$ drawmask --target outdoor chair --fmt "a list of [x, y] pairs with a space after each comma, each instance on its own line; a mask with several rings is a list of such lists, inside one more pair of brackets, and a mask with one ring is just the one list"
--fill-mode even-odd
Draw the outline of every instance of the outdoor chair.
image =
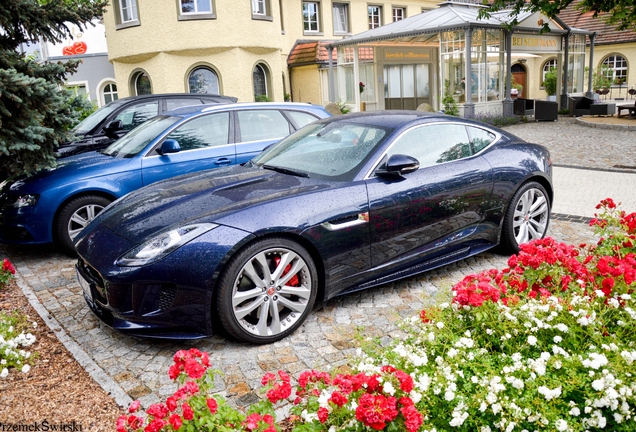
[[594, 115], [598, 116], [603, 115], [603, 116], [614, 115], [616, 111], [616, 103], [609, 103], [607, 104], [594, 104], [590, 106], [590, 115]]
[[621, 113], [623, 110], [628, 111], [629, 118], [636, 118], [636, 102], [633, 104], [625, 104], [619, 105], [617, 106], [618, 110], [617, 118], [618, 117], [622, 117]]
[[530, 99], [516, 98], [513, 103], [514, 114], [516, 115], [527, 116], [534, 115], [535, 111], [535, 99]]
[[573, 116], [577, 116], [590, 115], [590, 107], [594, 104], [594, 100], [586, 97], [568, 97], [568, 105], [569, 115]]
[[535, 100], [535, 121], [543, 120], [556, 121], [558, 118], [558, 103], [553, 101]]

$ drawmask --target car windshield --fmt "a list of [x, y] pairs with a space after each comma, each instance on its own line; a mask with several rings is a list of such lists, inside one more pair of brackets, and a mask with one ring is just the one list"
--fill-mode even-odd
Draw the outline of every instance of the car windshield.
[[251, 162], [256, 166], [281, 172], [306, 177], [338, 181], [349, 181], [353, 179], [359, 170], [367, 161], [375, 150], [389, 134], [390, 129], [356, 123], [334, 122], [324, 124], [320, 123], [308, 125], [259, 155]]
[[163, 132], [171, 126], [179, 121], [182, 117], [170, 116], [156, 116], [137, 127], [102, 151], [103, 154], [123, 158], [131, 158], [138, 154], [151, 142]]
[[77, 125], [73, 128], [73, 132], [78, 135], [83, 135], [90, 131], [101, 122], [110, 114], [117, 109], [118, 105], [116, 104], [108, 104], [103, 106], [87, 117], [83, 120]]

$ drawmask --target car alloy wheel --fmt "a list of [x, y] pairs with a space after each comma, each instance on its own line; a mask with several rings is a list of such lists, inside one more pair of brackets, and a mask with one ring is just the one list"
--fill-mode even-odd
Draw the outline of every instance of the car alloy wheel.
[[312, 259], [306, 250], [296, 243], [286, 239], [269, 239], [253, 244], [241, 252], [233, 259], [221, 280], [219, 304], [219, 315], [223, 324], [232, 335], [244, 341], [255, 343], [271, 343], [284, 337], [300, 326], [312, 308], [316, 297], [317, 275]]
[[75, 238], [88, 223], [94, 219], [111, 201], [105, 197], [89, 195], [77, 198], [71, 201], [63, 207], [57, 219], [57, 223], [56, 234], [61, 245], [68, 253], [75, 253], [73, 242]]
[[543, 186], [535, 182], [530, 182], [523, 185], [515, 194], [508, 209], [504, 223], [502, 238], [502, 245], [508, 252], [515, 253], [519, 251], [519, 245], [533, 240], [542, 238], [546, 235], [548, 227], [550, 215], [550, 203], [547, 192]]

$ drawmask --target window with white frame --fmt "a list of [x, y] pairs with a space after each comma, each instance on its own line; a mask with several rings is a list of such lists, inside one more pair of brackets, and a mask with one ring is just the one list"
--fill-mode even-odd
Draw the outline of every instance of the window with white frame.
[[120, 10], [120, 16], [122, 24], [139, 20], [138, 19], [137, 0], [119, 0]]
[[348, 10], [349, 5], [344, 3], [333, 3], [333, 16], [334, 34], [350, 33], [349, 24], [349, 20], [348, 16], [349, 8]]
[[319, 21], [319, 2], [303, 2], [303, 18], [304, 32], [320, 32]]
[[179, 0], [180, 4], [180, 9], [182, 14], [209, 14], [213, 13], [212, 0]]
[[111, 82], [104, 85], [101, 94], [101, 99], [104, 105], [109, 103], [118, 99], [117, 87], [116, 84]]
[[401, 7], [393, 7], [392, 12], [393, 10], [393, 22], [399, 21], [404, 19], [406, 14], [405, 13], [405, 8]]
[[380, 27], [382, 25], [381, 20], [382, 6], [370, 5], [368, 8], [368, 15], [369, 29], [372, 29]]
[[546, 74], [552, 69], [557, 69], [557, 60], [555, 59], [550, 59], [544, 63], [542, 70], [542, 74], [541, 87], [543, 87], [543, 83], [545, 80]]
[[263, 16], [267, 14], [266, 5], [266, 1], [264, 0], [252, 0], [252, 11], [253, 15], [263, 15]]
[[604, 59], [601, 67], [605, 74], [607, 78], [611, 79], [613, 85], [621, 85], [626, 82], [627, 74], [627, 61], [623, 56], [619, 55], [611, 55]]

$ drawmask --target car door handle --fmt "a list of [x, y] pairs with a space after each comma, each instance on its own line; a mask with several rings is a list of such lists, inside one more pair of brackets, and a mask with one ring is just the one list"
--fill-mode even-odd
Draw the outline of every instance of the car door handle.
[[232, 161], [230, 159], [226, 158], [220, 158], [213, 162], [217, 165], [227, 165], [232, 163]]
[[469, 180], [471, 184], [476, 184], [484, 182], [484, 177], [480, 175], [479, 176], [475, 176], [471, 177], [470, 178]]

